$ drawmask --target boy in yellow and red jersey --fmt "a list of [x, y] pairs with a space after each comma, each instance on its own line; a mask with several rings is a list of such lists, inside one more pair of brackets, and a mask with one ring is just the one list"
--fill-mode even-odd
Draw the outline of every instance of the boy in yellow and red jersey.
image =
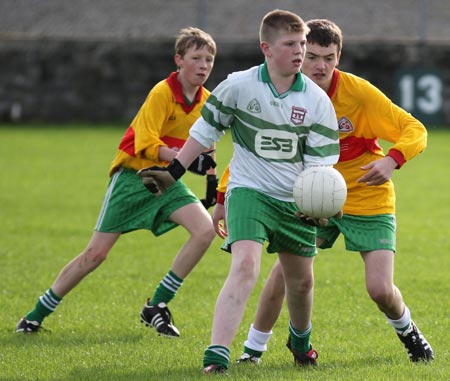
[[38, 300], [34, 309], [19, 321], [15, 332], [32, 333], [39, 331], [44, 319], [55, 310], [63, 298], [87, 275], [98, 267], [105, 259], [113, 246], [122, 234], [139, 229], [151, 230], [156, 237], [181, 224], [190, 234], [190, 238], [176, 255], [170, 270], [157, 287], [153, 295], [145, 304], [140, 316], [142, 322], [155, 328], [160, 335], [178, 337], [180, 332], [173, 324], [167, 304], [173, 298], [186, 277], [202, 257], [215, 237], [211, 218], [204, 206], [209, 207], [215, 203], [217, 179], [214, 170], [215, 164], [213, 159], [205, 153], [201, 154], [189, 168], [192, 172], [203, 175], [207, 174], [207, 197], [201, 202], [181, 181], [162, 197], [156, 197], [146, 189], [136, 171], [151, 165], [166, 164], [173, 159], [188, 137], [190, 127], [200, 115], [200, 111], [210, 92], [203, 87], [212, 70], [216, 53], [216, 44], [210, 35], [199, 29], [190, 27], [181, 30], [176, 39], [174, 60], [177, 68], [169, 77], [155, 85], [124, 135], [110, 169], [110, 181], [93, 235], [86, 248], [74, 259], [63, 268], [51, 287]]
[[[393, 282], [396, 225], [395, 220], [395, 193], [391, 178], [393, 171], [423, 151], [426, 146], [427, 134], [425, 127], [411, 115], [391, 102], [382, 92], [365, 80], [349, 73], [342, 72], [336, 69], [340, 58], [342, 43], [342, 33], [335, 24], [327, 20], [311, 20], [307, 24], [310, 29], [307, 38], [307, 51], [302, 71], [325, 91], [331, 99], [338, 118], [340, 137], [340, 157], [336, 167], [346, 179], [348, 193], [342, 219], [331, 218], [327, 226], [317, 228], [317, 246], [323, 249], [330, 248], [342, 232], [347, 250], [360, 252], [365, 265], [366, 287], [369, 295], [386, 317], [407, 350], [412, 362], [433, 360], [434, 355], [431, 347], [411, 319], [410, 311], [404, 302], [400, 292]], [[244, 352], [237, 362], [259, 362], [262, 354], [267, 348], [267, 343], [282, 306], [284, 293], [284, 283], [281, 268], [278, 261], [274, 266], [261, 294], [255, 319], [244, 345]], [[223, 201], [227, 178], [226, 172], [219, 184], [218, 204], [213, 212], [213, 220], [217, 234], [223, 237], [227, 234], [226, 225], [219, 224], [225, 215]], [[377, 142], [377, 138], [393, 143], [386, 156]]]

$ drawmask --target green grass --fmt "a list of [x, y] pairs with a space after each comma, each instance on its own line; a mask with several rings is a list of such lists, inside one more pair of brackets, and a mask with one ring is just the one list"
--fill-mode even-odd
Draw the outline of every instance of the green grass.
[[[35, 305], [36, 300], [51, 284], [62, 267], [85, 247], [91, 234], [108, 180], [107, 172], [124, 129], [92, 126], [55, 128], [44, 127], [1, 126], [0, 131], [0, 216], [2, 223], [0, 234], [1, 301], [0, 316], [0, 380], [203, 380], [201, 372], [203, 351], [209, 343], [212, 316], [216, 297], [228, 272], [230, 256], [220, 251], [221, 240], [217, 238], [203, 260], [188, 278], [170, 306], [182, 337], [172, 340], [160, 337], [139, 322], [139, 313], [144, 302], [170, 267], [175, 253], [188, 237], [181, 227], [157, 239], [145, 231], [124, 235], [113, 249], [107, 261], [68, 295], [60, 307], [44, 322], [47, 329], [38, 335], [20, 335], [14, 333], [16, 322]], [[432, 345], [437, 359], [431, 364], [412, 364], [392, 330], [367, 296], [364, 286], [363, 264], [358, 254], [346, 252], [340, 239], [334, 249], [321, 252], [316, 259], [315, 272], [316, 282], [312, 340], [319, 353], [320, 366], [316, 369], [298, 369], [293, 366], [291, 356], [285, 347], [288, 315], [284, 308], [260, 367], [231, 365], [228, 380], [450, 380], [449, 261], [450, 244], [449, 232], [450, 180], [448, 162], [449, 130], [431, 130], [427, 150], [395, 174], [398, 203], [398, 245], [395, 280], [412, 312], [415, 320]], [[250, 300], [241, 326], [231, 349], [232, 359], [238, 357], [254, 314], [259, 292], [275, 258], [265, 253], [259, 282]], [[218, 147], [220, 172], [230, 157], [230, 141], [227, 135]], [[204, 178], [188, 175], [187, 181], [202, 197], [204, 192]]]

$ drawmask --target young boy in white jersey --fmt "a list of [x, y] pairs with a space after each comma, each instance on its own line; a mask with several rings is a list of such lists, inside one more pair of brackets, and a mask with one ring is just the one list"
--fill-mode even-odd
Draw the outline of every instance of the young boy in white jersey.
[[[343, 218], [339, 220], [332, 218], [327, 227], [317, 227], [317, 247], [330, 249], [340, 233], [344, 234], [346, 249], [360, 252], [365, 265], [366, 287], [369, 295], [389, 322], [406, 348], [411, 362], [434, 360], [433, 350], [416, 326], [398, 288], [393, 283], [395, 243], [395, 195], [391, 178], [393, 171], [418, 154], [426, 147], [427, 132], [424, 126], [407, 112], [393, 104], [387, 97], [367, 81], [336, 69], [340, 58], [342, 43], [342, 34], [340, 28], [329, 20], [311, 20], [307, 24], [310, 29], [308, 36], [307, 51], [302, 71], [325, 91], [332, 100], [339, 122], [341, 154], [336, 167], [347, 181], [348, 191]], [[282, 269], [278, 261], [274, 266], [261, 294], [254, 323], [250, 327], [247, 340], [244, 345], [244, 352], [237, 362], [259, 363], [283, 304], [284, 288]], [[386, 156], [377, 142], [378, 137], [393, 143]], [[217, 231], [224, 235], [224, 231], [219, 230], [218, 222], [220, 216], [214, 216], [224, 207], [219, 205], [212, 215]], [[226, 185], [226, 179], [221, 179], [219, 187]]]
[[316, 365], [317, 354], [310, 343], [313, 296], [313, 259], [316, 253], [315, 240], [315, 228], [299, 221], [295, 215], [297, 208], [292, 195], [294, 181], [303, 169], [315, 165], [333, 165], [338, 161], [339, 148], [336, 116], [330, 100], [322, 90], [300, 72], [305, 54], [307, 27], [299, 16], [288, 11], [273, 10], [263, 18], [260, 29], [260, 45], [265, 58], [265, 63], [242, 72], [233, 73], [214, 90], [202, 110], [202, 116], [190, 129], [190, 138], [169, 166], [144, 169], [139, 172], [145, 184], [157, 194], [173, 186], [196, 156], [221, 138], [227, 128], [231, 130], [234, 147], [226, 204], [232, 262], [230, 271], [216, 302], [210, 346], [205, 350], [203, 362], [204, 374], [225, 373], [230, 361], [230, 347], [241, 321], [248, 299], [258, 277], [264, 241], [269, 241], [268, 253], [277, 253], [285, 275], [287, 304], [290, 312], [289, 333], [289, 348], [297, 365]]

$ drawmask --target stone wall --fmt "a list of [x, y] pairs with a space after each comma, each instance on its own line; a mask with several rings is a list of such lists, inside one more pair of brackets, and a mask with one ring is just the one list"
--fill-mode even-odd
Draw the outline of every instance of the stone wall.
[[[33, 122], [56, 123], [90, 122], [101, 123], [129, 123], [142, 103], [151, 87], [175, 69], [172, 56], [173, 40], [155, 42], [136, 40], [110, 40], [106, 41], [49, 39], [45, 40], [12, 39], [0, 41], [0, 122]], [[417, 43], [366, 43], [346, 42], [344, 49], [340, 69], [352, 72], [369, 80], [392, 98], [396, 99], [395, 73], [399, 69], [427, 69], [439, 71], [443, 86], [441, 94], [443, 105], [439, 118], [431, 121], [450, 126], [450, 46], [435, 44], [422, 45]], [[214, 70], [207, 84], [211, 90], [230, 72], [246, 68], [261, 62], [263, 58], [256, 41], [239, 43], [223, 43], [219, 45], [219, 51]]]

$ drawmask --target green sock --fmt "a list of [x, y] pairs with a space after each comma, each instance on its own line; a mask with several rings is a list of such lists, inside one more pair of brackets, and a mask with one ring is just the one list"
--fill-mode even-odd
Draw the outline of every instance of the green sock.
[[156, 305], [161, 302], [168, 303], [174, 298], [178, 290], [181, 286], [184, 280], [180, 278], [170, 270], [167, 274], [161, 281], [154, 293], [154, 294], [149, 303], [149, 305]]
[[219, 345], [210, 345], [205, 351], [204, 353], [203, 366], [206, 367], [213, 364], [222, 365], [228, 369], [230, 358], [230, 351], [227, 347]]
[[254, 350], [245, 346], [244, 347], [244, 352], [248, 354], [259, 358], [262, 357], [263, 352]]
[[310, 337], [312, 329], [312, 325], [310, 324], [307, 330], [303, 330], [305, 331], [295, 329], [290, 322], [289, 327], [290, 338], [292, 347], [297, 353], [305, 353], [309, 351], [311, 347], [310, 341]]
[[38, 300], [36, 304], [34, 309], [27, 314], [25, 318], [30, 321], [36, 321], [40, 323], [49, 315], [52, 313], [61, 302], [63, 299], [54, 294], [53, 290], [51, 288], [45, 292]]

